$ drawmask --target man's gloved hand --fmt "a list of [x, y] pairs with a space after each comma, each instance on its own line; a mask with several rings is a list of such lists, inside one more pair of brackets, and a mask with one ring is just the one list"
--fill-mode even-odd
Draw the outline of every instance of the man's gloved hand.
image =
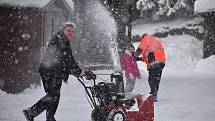
[[87, 71], [82, 69], [82, 70], [79, 76], [85, 76]]
[[85, 75], [86, 80], [91, 80], [91, 79], [95, 80], [96, 79], [96, 75], [92, 73], [94, 72], [90, 71], [87, 71], [86, 70]]

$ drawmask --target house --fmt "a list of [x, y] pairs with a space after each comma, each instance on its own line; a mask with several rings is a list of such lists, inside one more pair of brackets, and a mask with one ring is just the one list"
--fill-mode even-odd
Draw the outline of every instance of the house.
[[195, 13], [197, 13], [201, 15], [204, 19], [204, 34], [205, 38], [203, 46], [203, 52], [204, 58], [206, 58], [212, 55], [215, 55], [215, 1], [213, 0], [196, 0], [195, 2], [194, 9]]
[[57, 30], [61, 24], [67, 20], [72, 18], [74, 9], [72, 0], [1, 0], [0, 3], [0, 43], [1, 41], [0, 48], [0, 89], [10, 93], [17, 93], [22, 91], [28, 87], [32, 84], [40, 84], [40, 77], [37, 71], [41, 57], [43, 51], [46, 45], [50, 38]]

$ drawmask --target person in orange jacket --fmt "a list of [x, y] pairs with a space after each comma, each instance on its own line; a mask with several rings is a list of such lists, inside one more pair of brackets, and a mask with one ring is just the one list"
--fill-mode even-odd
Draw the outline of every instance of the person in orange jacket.
[[[159, 86], [159, 84], [161, 79], [162, 71], [165, 65], [165, 61], [166, 61], [164, 49], [162, 44], [159, 40], [154, 37], [147, 35], [149, 34], [144, 34], [142, 37], [141, 42], [134, 54], [135, 58], [136, 56], [137, 61], [140, 60], [146, 63], [147, 65], [147, 69], [149, 74], [148, 78], [148, 82], [151, 90], [150, 93], [151, 94], [153, 95], [155, 103], [157, 101], [157, 97]], [[142, 56], [140, 59], [139, 55], [143, 55]]]

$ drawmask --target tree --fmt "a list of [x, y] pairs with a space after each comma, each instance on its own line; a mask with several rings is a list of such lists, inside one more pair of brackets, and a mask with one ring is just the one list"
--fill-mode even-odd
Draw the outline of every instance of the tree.
[[136, 0], [100, 0], [101, 4], [104, 5], [111, 14], [113, 17], [116, 23], [117, 27], [117, 36], [118, 50], [119, 54], [125, 53], [124, 52], [128, 44], [131, 40], [131, 22], [138, 18], [139, 16], [137, 9], [136, 10], [135, 3], [138, 1]]
[[[140, 10], [141, 15], [142, 15], [146, 15], [142, 13], [152, 12], [150, 13], [151, 15], [155, 13], [155, 16], [159, 17], [160, 16], [174, 16], [176, 12], [180, 10], [181, 9], [186, 8], [184, 9], [189, 8], [187, 7], [191, 5], [189, 4], [194, 4], [194, 2], [190, 2], [189, 0], [138, 0], [136, 4], [137, 10]], [[193, 1], [195, 0], [191, 0]], [[145, 16], [141, 16], [143, 17]]]

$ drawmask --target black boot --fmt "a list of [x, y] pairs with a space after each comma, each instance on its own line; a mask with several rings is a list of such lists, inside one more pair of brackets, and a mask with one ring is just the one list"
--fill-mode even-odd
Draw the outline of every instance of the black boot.
[[156, 102], [158, 101], [157, 96], [158, 95], [153, 95], [153, 99], [155, 103]]
[[34, 117], [31, 115], [30, 110], [26, 109], [27, 110], [23, 110], [23, 114], [24, 114], [26, 119], [28, 120], [26, 121], [34, 121]]
[[46, 121], [55, 121], [57, 120], [53, 117], [51, 118], [47, 118]]
[[151, 92], [148, 94], [152, 95], [154, 103], [155, 102], [157, 102], [158, 101], [157, 96], [157, 94]]

